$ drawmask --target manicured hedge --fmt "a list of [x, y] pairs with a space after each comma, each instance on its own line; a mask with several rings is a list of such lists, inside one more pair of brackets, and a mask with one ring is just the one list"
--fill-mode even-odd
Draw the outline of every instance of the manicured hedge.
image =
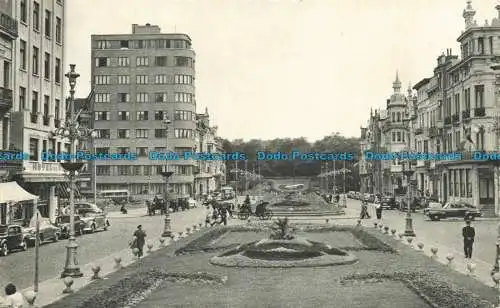
[[375, 272], [367, 274], [357, 274], [346, 276], [341, 278], [341, 282], [345, 282], [351, 280], [358, 280], [381, 279], [397, 280], [406, 284], [406, 286], [415, 292], [432, 307], [439, 308], [477, 308], [492, 307], [491, 303], [481, 298], [467, 290], [459, 287], [449, 282], [444, 282], [432, 272], [396, 272], [389, 274]]

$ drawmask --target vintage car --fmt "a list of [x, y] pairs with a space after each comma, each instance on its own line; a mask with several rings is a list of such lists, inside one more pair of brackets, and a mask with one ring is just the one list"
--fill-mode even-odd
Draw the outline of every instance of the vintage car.
[[[46, 241], [50, 240], [55, 242], [58, 241], [61, 235], [61, 229], [50, 222], [49, 218], [41, 217], [39, 220], [39, 234], [40, 244]], [[36, 238], [36, 220], [31, 220], [29, 228], [24, 229], [25, 234], [25, 238], [29, 246], [34, 246]]]
[[90, 209], [81, 209], [78, 211], [81, 221], [84, 222], [83, 232], [93, 233], [100, 229], [106, 231], [110, 225], [107, 217], [104, 212], [105, 211], [100, 210]]
[[383, 210], [384, 209], [391, 209], [389, 210], [397, 209], [399, 206], [398, 202], [396, 201], [395, 197], [391, 196], [383, 196], [380, 203]]
[[482, 216], [479, 210], [470, 204], [463, 202], [448, 202], [441, 208], [428, 208], [424, 211], [426, 216], [427, 216], [433, 221], [438, 221], [442, 219], [451, 218], [463, 218], [466, 220], [473, 220], [477, 217]]
[[28, 246], [27, 242], [24, 235], [21, 225], [0, 225], [0, 256], [6, 256], [13, 250], [26, 250]]
[[[56, 226], [60, 227], [61, 232], [60, 234], [60, 238], [69, 238], [70, 228], [70, 216], [68, 215], [61, 215], [63, 216], [58, 216], [55, 221]], [[86, 224], [81, 220], [80, 216], [76, 215], [74, 217], [75, 235], [83, 235]]]

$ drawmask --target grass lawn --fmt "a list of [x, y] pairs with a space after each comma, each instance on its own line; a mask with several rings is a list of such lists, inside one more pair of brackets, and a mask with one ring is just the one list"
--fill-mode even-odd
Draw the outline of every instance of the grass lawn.
[[[360, 260], [355, 264], [329, 267], [303, 268], [232, 268], [211, 265], [208, 260], [226, 250], [217, 248], [255, 241], [270, 233], [260, 231], [244, 230], [240, 227], [219, 227], [199, 233], [192, 239], [187, 239], [161, 250], [104, 280], [93, 283], [80, 291], [53, 304], [49, 308], [84, 307], [101, 308], [126, 307], [131, 295], [145, 297], [135, 306], [144, 308], [159, 307], [249, 307], [312, 307], [413, 308], [439, 307], [460, 308], [492, 307], [488, 302], [496, 302], [497, 290], [484, 286], [479, 282], [456, 272], [407, 247], [371, 228], [324, 227], [320, 230], [305, 230], [299, 232], [301, 236], [340, 248], [347, 249]], [[191, 277], [178, 280], [166, 279], [165, 276], [177, 273], [191, 273], [197, 277], [215, 277], [224, 283], [191, 282]], [[392, 252], [387, 249], [388, 244], [396, 249]], [[141, 295], [148, 288], [151, 294]]]

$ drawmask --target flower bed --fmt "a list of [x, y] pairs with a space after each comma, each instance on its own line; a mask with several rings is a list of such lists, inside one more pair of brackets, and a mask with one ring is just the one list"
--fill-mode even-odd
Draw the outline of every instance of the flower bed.
[[411, 289], [415, 292], [432, 307], [439, 308], [454, 308], [463, 307], [472, 308], [491, 307], [491, 303], [464, 289], [437, 279], [435, 275], [424, 272], [395, 272], [390, 274], [378, 273], [360, 274], [356, 274], [342, 277], [340, 282], [343, 283], [355, 280], [385, 279], [403, 281], [407, 287]]
[[179, 272], [181, 273], [167, 273], [153, 270], [142, 271], [122, 279], [107, 288], [102, 290], [94, 296], [80, 303], [72, 302], [71, 308], [89, 308], [87, 307], [98, 308], [123, 307], [130, 306], [142, 300], [155, 289], [159, 288], [164, 282], [203, 282], [209, 284], [223, 284], [227, 281], [225, 277], [203, 272], [189, 273]]

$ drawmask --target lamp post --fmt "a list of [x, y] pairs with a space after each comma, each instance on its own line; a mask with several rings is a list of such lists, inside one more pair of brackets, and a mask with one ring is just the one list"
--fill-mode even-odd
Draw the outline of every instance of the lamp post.
[[[159, 173], [165, 178], [164, 199], [164, 209], [165, 213], [164, 222], [164, 230], [160, 237], [170, 237], [172, 233], [171, 230], [171, 223], [169, 207], [168, 202], [168, 185], [169, 178], [175, 173], [168, 170], [169, 169], [168, 160], [166, 160], [167, 164], [165, 170]], [[165, 131], [166, 141], [166, 150], [168, 153], [168, 129], [171, 122], [168, 118], [163, 121], [166, 127]]]
[[411, 161], [409, 160], [408, 160], [404, 162], [403, 167], [403, 174], [406, 176], [407, 180], [407, 210], [406, 219], [405, 230], [404, 235], [408, 237], [416, 237], [413, 227], [411, 212], [411, 178], [415, 172], [412, 167]]
[[75, 65], [70, 63], [70, 72], [64, 75], [68, 78], [70, 89], [69, 112], [66, 116], [65, 124], [63, 127], [56, 129], [53, 135], [68, 138], [70, 142], [70, 162], [66, 162], [60, 163], [63, 169], [69, 172], [70, 192], [70, 229], [66, 255], [65, 267], [61, 275], [62, 278], [67, 277], [82, 277], [83, 275], [78, 266], [77, 257], [77, 250], [78, 246], [76, 242], [75, 235], [74, 221], [75, 221], [75, 183], [77, 172], [84, 166], [84, 162], [76, 162], [76, 141], [83, 139], [92, 135], [92, 130], [85, 128], [80, 128], [76, 116], [75, 118], [74, 101], [76, 79], [80, 76], [75, 70]]

